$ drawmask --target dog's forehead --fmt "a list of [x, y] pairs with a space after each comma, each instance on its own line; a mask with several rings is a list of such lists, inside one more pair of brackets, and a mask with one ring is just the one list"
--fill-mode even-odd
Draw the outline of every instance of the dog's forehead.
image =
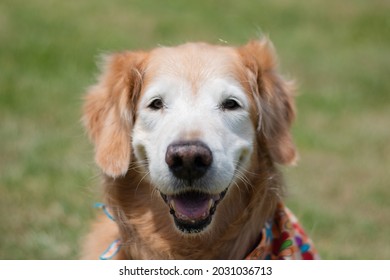
[[151, 52], [145, 74], [146, 81], [160, 80], [165, 78], [170, 79], [184, 80], [188, 82], [195, 91], [206, 81], [219, 78], [234, 79], [238, 76], [240, 65], [239, 55], [234, 48], [230, 47], [211, 45], [203, 43], [189, 43], [175, 47], [164, 47], [155, 49]]

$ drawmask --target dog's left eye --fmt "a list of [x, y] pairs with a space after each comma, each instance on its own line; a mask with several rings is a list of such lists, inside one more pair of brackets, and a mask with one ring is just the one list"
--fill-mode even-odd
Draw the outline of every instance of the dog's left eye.
[[241, 105], [235, 100], [230, 98], [225, 100], [224, 100], [221, 105], [221, 108], [224, 110], [235, 110], [241, 108]]

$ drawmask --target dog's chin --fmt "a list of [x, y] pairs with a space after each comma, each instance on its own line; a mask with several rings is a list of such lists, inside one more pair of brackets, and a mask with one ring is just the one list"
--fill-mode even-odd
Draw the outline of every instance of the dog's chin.
[[194, 190], [191, 190], [173, 195], [167, 195], [161, 192], [160, 193], [165, 202], [170, 207], [170, 213], [173, 217], [176, 228], [186, 234], [195, 234], [203, 232], [210, 224], [218, 205], [224, 197], [227, 191], [227, 189], [222, 192], [217, 194], [211, 194]]

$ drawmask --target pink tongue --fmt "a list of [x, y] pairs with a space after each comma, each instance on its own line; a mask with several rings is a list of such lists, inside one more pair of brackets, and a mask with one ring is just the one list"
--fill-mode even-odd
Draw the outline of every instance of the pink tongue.
[[180, 219], [186, 219], [197, 220], [205, 218], [205, 212], [208, 216], [209, 212], [209, 206], [210, 196], [206, 194], [190, 193], [172, 197], [173, 202], [174, 200], [176, 216]]

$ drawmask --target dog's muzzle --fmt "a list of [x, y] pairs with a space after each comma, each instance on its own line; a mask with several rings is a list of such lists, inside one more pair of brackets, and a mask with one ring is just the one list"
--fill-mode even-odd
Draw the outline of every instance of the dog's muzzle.
[[170, 171], [175, 178], [185, 186], [184, 191], [178, 189], [176, 194], [168, 195], [161, 192], [161, 196], [170, 208], [170, 213], [173, 215], [175, 224], [180, 231], [187, 233], [196, 233], [200, 232], [210, 224], [214, 213], [218, 204], [225, 195], [226, 190], [220, 193], [209, 193], [204, 189], [199, 189], [195, 187], [195, 183], [204, 176], [210, 168], [213, 162], [213, 156], [209, 147], [204, 143], [200, 141], [181, 141], [170, 144], [167, 149], [165, 159]]

